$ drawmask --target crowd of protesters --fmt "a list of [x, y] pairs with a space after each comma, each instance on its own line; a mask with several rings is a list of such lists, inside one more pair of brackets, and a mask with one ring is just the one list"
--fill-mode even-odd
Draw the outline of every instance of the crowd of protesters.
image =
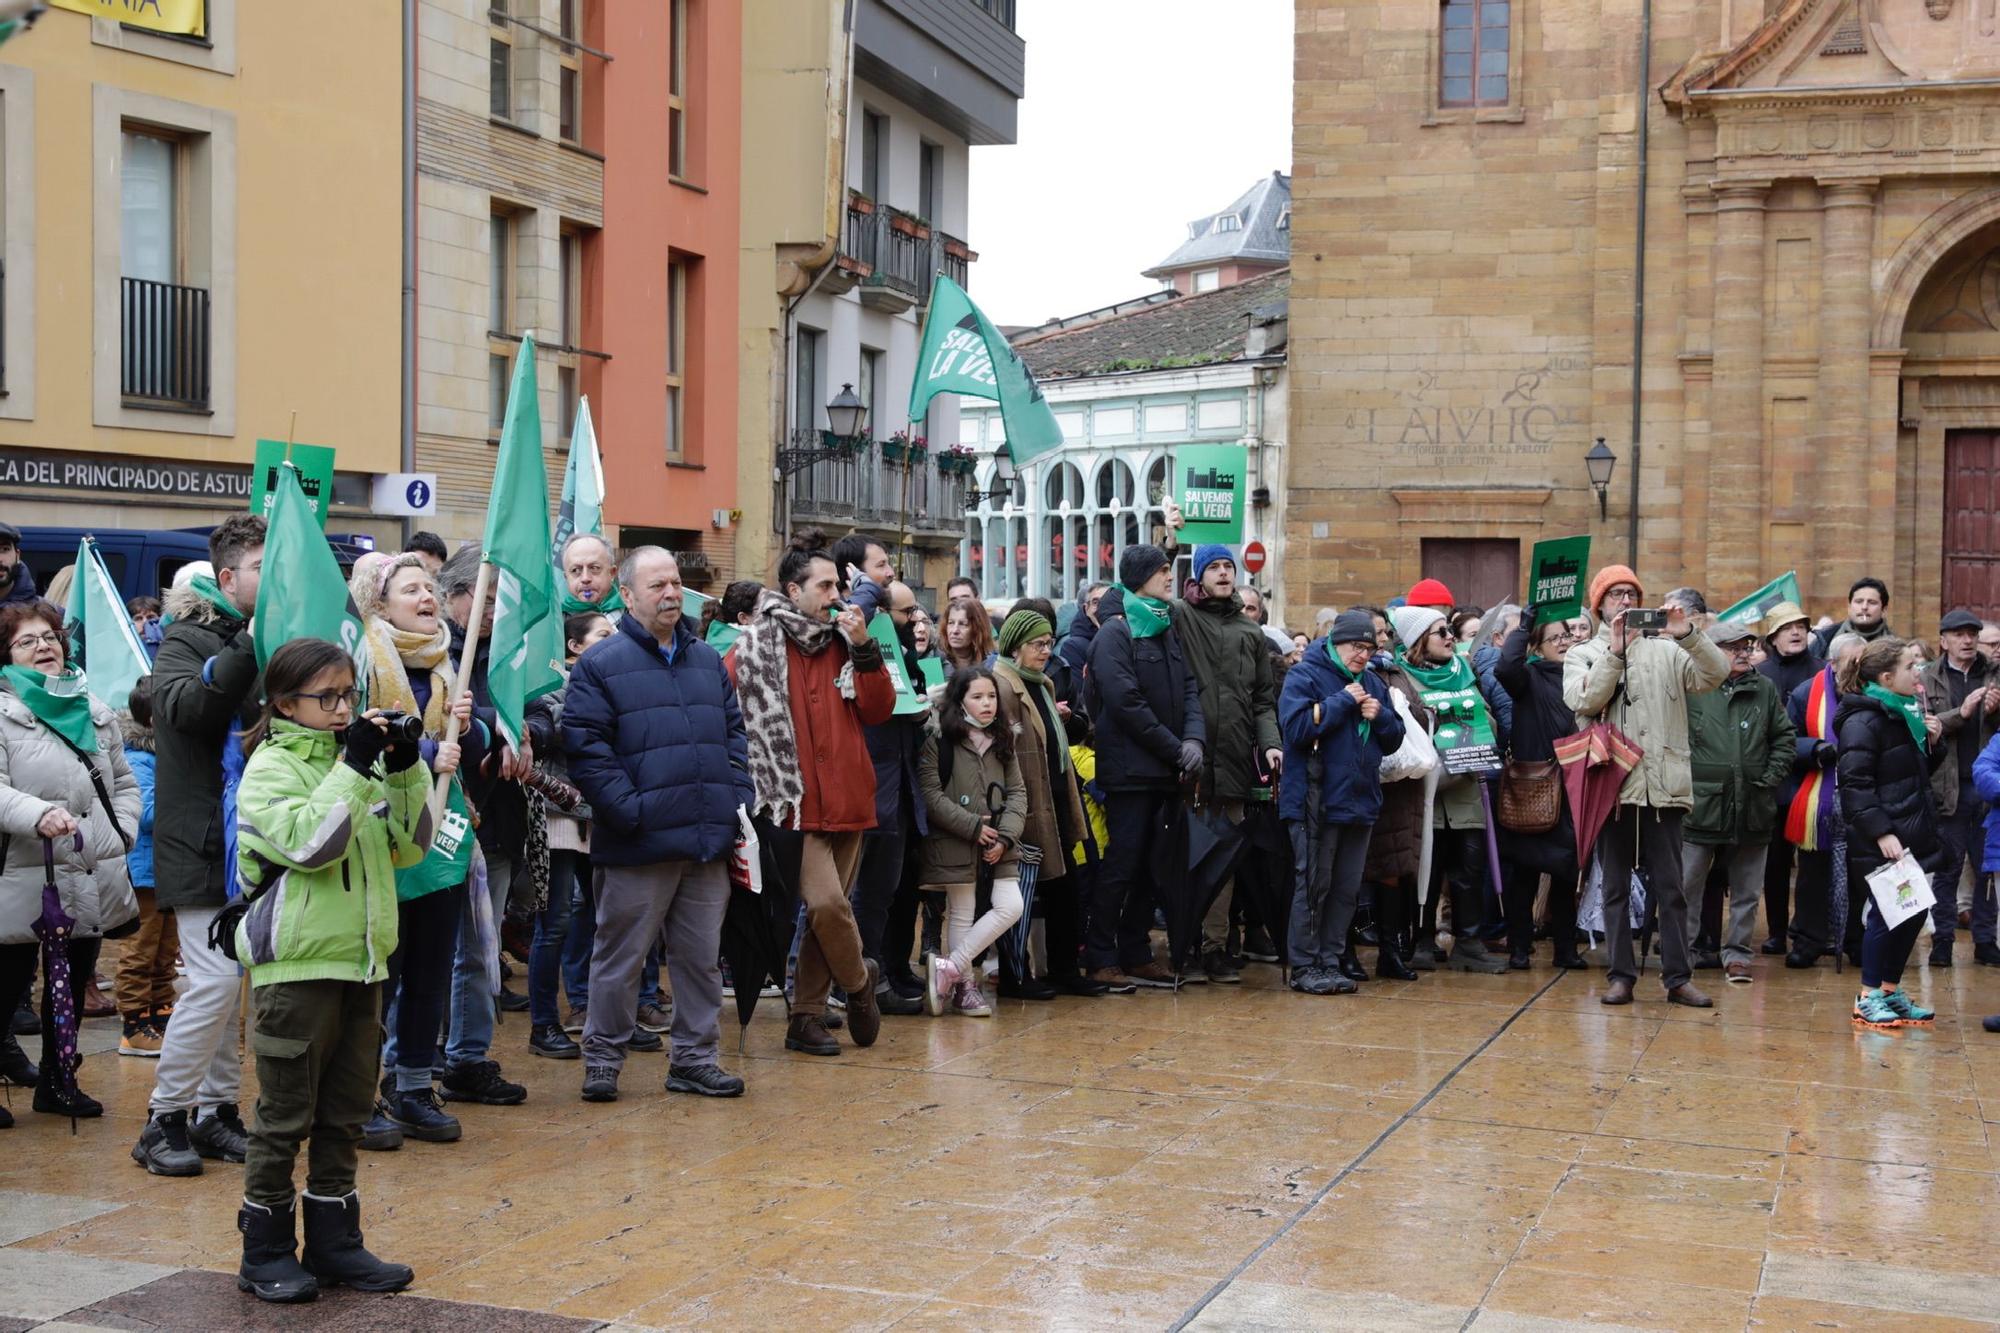
[[[121, 716], [91, 697], [71, 662], [61, 609], [40, 598], [9, 530], [0, 535], [0, 979], [43, 1042], [40, 1062], [0, 1039], [0, 1080], [34, 1088], [32, 1109], [85, 1121], [104, 1109], [73, 1081], [73, 1036], [105, 937], [123, 936], [115, 988], [122, 1054], [156, 1060], [148, 1118], [130, 1156], [164, 1178], [244, 1165], [242, 1287], [269, 1301], [304, 1301], [329, 1284], [396, 1291], [412, 1274], [362, 1246], [355, 1154], [470, 1137], [451, 1105], [518, 1106], [529, 1097], [503, 1059], [576, 1060], [584, 1102], [616, 1101], [629, 1055], [666, 1049], [666, 1091], [727, 1099], [746, 1090], [720, 1059], [724, 999], [783, 1002], [786, 1050], [819, 1058], [875, 1043], [885, 1016], [991, 1018], [997, 1005], [1238, 984], [1260, 964], [1297, 993], [1334, 996], [1444, 968], [1491, 977], [1536, 966], [1580, 970], [1601, 940], [1605, 1005], [1631, 1005], [1652, 941], [1665, 1003], [1708, 1008], [1698, 973], [1752, 986], [1761, 956], [1801, 970], [1842, 954], [1860, 970], [1853, 1022], [1883, 1031], [1935, 1020], [1903, 985], [1918, 936], [1930, 926], [1929, 967], [2000, 963], [1991, 871], [2000, 865], [2000, 630], [1955, 609], [1940, 624], [1935, 653], [1888, 630], [1886, 585], [1857, 580], [1843, 621], [1818, 627], [1791, 601], [1723, 619], [1690, 587], [1651, 598], [1635, 569], [1599, 568], [1574, 616], [1520, 604], [1468, 607], [1430, 578], [1382, 604], [1324, 609], [1311, 636], [1278, 628], [1229, 549], [1139, 547], [1065, 609], [1031, 597], [992, 607], [955, 580], [932, 617], [877, 539], [798, 537], [768, 584], [735, 582], [697, 616], [673, 554], [578, 534], [563, 545], [565, 685], [530, 703], [519, 738], [500, 729], [486, 678], [492, 606], [473, 616], [480, 555], [420, 533], [404, 553], [363, 556], [349, 583], [369, 644], [363, 671], [335, 644], [295, 639], [260, 666], [249, 629], [264, 568], [264, 522], [246, 514], [213, 530], [209, 560], [131, 615], [156, 664]], [[754, 884], [791, 905], [774, 950], [731, 950], [732, 908]], [[1890, 921], [1868, 886], [1912, 857], [1929, 879], [1936, 907]], [[257, 1106], [240, 1113], [239, 994], [248, 971]], [[37, 936], [46, 879], [74, 925], [57, 956]], [[526, 1042], [498, 1040], [507, 1011], [526, 1012]]]

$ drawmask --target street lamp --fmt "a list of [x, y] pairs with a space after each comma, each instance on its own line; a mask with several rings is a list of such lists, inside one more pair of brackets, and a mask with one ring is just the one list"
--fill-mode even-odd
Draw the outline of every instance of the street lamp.
[[777, 451], [777, 464], [781, 478], [787, 478], [814, 465], [844, 456], [864, 431], [868, 408], [854, 393], [852, 384], [843, 384], [841, 391], [825, 407], [830, 427], [827, 433], [835, 443], [828, 445], [818, 443], [782, 448]]
[[1618, 457], [1608, 449], [1603, 437], [1597, 437], [1593, 448], [1584, 456], [1589, 479], [1599, 499], [1601, 520], [1608, 519], [1608, 489]]
[[829, 423], [832, 434], [844, 440], [853, 440], [861, 435], [865, 425], [868, 409], [854, 393], [852, 383], [845, 383], [841, 390], [826, 406]]
[[988, 489], [984, 491], [969, 486], [964, 504], [967, 511], [976, 511], [984, 501], [996, 509], [1003, 507], [1012, 495], [1017, 476], [1009, 445], [1001, 444], [995, 452], [995, 466]]

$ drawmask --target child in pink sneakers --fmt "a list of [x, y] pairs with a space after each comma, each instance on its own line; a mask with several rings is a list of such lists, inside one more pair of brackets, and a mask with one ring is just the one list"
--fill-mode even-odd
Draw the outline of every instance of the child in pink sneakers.
[[[947, 1008], [965, 1016], [988, 1017], [993, 1010], [979, 988], [973, 961], [1020, 918], [1023, 903], [1017, 876], [1018, 853], [1026, 816], [1027, 794], [1010, 732], [999, 721], [999, 697], [994, 674], [982, 666], [967, 666], [950, 678], [937, 709], [938, 729], [927, 736], [918, 772], [930, 827], [921, 849], [918, 882], [922, 888], [942, 888], [947, 896], [946, 944], [950, 954], [927, 957], [925, 1002], [933, 1017]], [[979, 884], [991, 876], [991, 907], [974, 921]]]

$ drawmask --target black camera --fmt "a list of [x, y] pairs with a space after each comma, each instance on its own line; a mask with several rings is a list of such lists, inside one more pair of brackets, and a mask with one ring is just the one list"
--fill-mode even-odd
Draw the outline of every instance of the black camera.
[[426, 732], [422, 716], [395, 710], [388, 710], [379, 715], [379, 719], [385, 728], [392, 742], [414, 743], [421, 740]]
[[1650, 634], [1656, 634], [1665, 630], [1668, 622], [1668, 613], [1666, 609], [1631, 608], [1625, 612], [1625, 626], [1628, 631]]

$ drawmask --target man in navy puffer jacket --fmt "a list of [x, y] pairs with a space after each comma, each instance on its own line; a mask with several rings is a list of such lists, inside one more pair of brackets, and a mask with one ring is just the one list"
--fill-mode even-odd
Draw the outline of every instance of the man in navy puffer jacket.
[[682, 586], [675, 558], [662, 548], [647, 546], [631, 551], [619, 569], [619, 586], [626, 608], [616, 635], [591, 647], [576, 661], [566, 690], [562, 726], [571, 777], [593, 810], [592, 859], [596, 874], [597, 927], [591, 961], [591, 999], [584, 1037], [584, 1100], [614, 1101], [626, 1046], [632, 1035], [639, 972], [650, 943], [664, 931], [674, 1008], [668, 1090], [714, 1096], [740, 1096], [744, 1082], [717, 1066], [721, 985], [717, 962], [722, 924], [730, 887], [726, 864], [739, 836], [737, 808], [754, 805], [745, 728], [733, 685], [720, 657], [681, 616]]
[[1292, 989], [1319, 995], [1355, 992], [1359, 963], [1347, 956], [1348, 929], [1357, 906], [1370, 836], [1382, 804], [1380, 761], [1399, 747], [1406, 731], [1383, 681], [1367, 666], [1375, 644], [1373, 619], [1366, 611], [1352, 610], [1338, 616], [1326, 637], [1313, 641], [1285, 679], [1277, 714], [1286, 749], [1279, 790], [1280, 815], [1291, 829], [1297, 874], [1288, 948]]

